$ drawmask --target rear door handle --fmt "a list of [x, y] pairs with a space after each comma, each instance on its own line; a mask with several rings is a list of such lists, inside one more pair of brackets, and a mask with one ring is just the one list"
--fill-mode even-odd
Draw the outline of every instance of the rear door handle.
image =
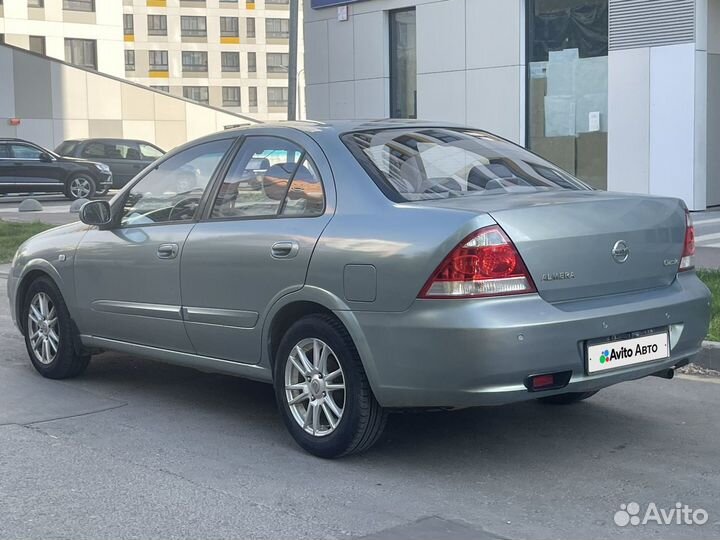
[[157, 250], [157, 254], [158, 258], [163, 259], [172, 259], [176, 258], [179, 250], [179, 245], [172, 243], [160, 245]]
[[280, 241], [273, 244], [271, 248], [271, 253], [273, 258], [293, 258], [298, 255], [299, 250], [299, 246], [298, 242], [294, 241]]

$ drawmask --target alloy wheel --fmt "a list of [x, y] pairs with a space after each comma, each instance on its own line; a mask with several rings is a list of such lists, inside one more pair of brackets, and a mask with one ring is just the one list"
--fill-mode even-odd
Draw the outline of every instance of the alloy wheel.
[[58, 319], [55, 306], [49, 296], [43, 292], [38, 292], [33, 298], [29, 305], [27, 325], [30, 345], [34, 355], [39, 362], [45, 365], [52, 363], [57, 356], [60, 345], [60, 335], [58, 327]]
[[73, 197], [77, 199], [86, 198], [90, 195], [92, 187], [91, 186], [91, 181], [87, 178], [83, 176], [80, 176], [73, 179], [70, 183], [69, 189], [70, 193]]
[[296, 344], [291, 351], [285, 366], [285, 398], [294, 419], [306, 432], [314, 436], [321, 437], [331, 434], [338, 426], [342, 418], [345, 406], [345, 376], [336, 355], [329, 345], [317, 338], [307, 338]]

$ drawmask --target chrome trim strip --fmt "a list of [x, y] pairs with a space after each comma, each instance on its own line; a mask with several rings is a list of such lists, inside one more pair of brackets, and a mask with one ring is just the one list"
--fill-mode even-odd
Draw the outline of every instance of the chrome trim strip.
[[83, 345], [88, 347], [112, 350], [140, 356], [144, 356], [159, 361], [209, 372], [226, 374], [266, 382], [272, 382], [272, 375], [270, 370], [266, 367], [254, 364], [246, 364], [198, 355], [131, 343], [88, 335], [80, 335]]
[[97, 300], [92, 302], [91, 306], [92, 310], [97, 312], [150, 317], [174, 320], [182, 320], [181, 311], [180, 306], [144, 303], [104, 300]]
[[255, 327], [259, 318], [259, 314], [255, 312], [238, 310], [192, 307], [183, 307], [182, 312], [184, 320], [191, 323], [199, 323], [250, 329]]

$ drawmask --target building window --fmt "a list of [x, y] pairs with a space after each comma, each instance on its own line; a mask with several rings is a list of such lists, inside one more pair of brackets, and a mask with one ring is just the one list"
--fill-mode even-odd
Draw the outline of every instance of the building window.
[[159, 50], [157, 51], [148, 51], [149, 67], [149, 71], [168, 71], [168, 51], [164, 50]]
[[134, 35], [134, 18], [132, 14], [123, 14], [123, 23], [124, 35]]
[[135, 71], [135, 50], [125, 50], [125, 71]]
[[273, 5], [289, 5], [289, 0], [265, 0], [265, 4], [268, 5], [272, 4]]
[[390, 109], [391, 117], [398, 118], [417, 118], [417, 67], [416, 44], [416, 13], [414, 8], [390, 12]]
[[209, 96], [208, 87], [204, 86], [184, 86], [183, 89], [183, 96], [187, 99], [203, 104], [209, 104]]
[[221, 70], [224, 72], [240, 72], [240, 56], [238, 52], [221, 52]]
[[527, 25], [528, 61], [527, 78], [527, 144], [530, 149], [595, 187], [601, 189], [607, 189], [608, 70], [608, 0], [532, 0], [528, 2]]
[[182, 51], [182, 70], [185, 72], [208, 72], [208, 53], [204, 51]]
[[288, 87], [267, 87], [268, 107], [287, 107], [288, 97]]
[[222, 37], [239, 37], [239, 19], [236, 17], [220, 17], [220, 31]]
[[65, 38], [65, 60], [71, 64], [89, 69], [97, 70], [97, 64], [96, 41], [83, 39]]
[[[44, 0], [28, 0], [28, 7], [39, 8], [43, 8], [44, 6]], [[3, 3], [1, 2], [0, 2], [1, 5]]]
[[238, 2], [238, 0], [220, 0], [220, 3], [230, 3], [237, 4]]
[[181, 16], [181, 35], [185, 37], [203, 37], [207, 36], [207, 28], [206, 17], [202, 16]]
[[77, 11], [94, 12], [95, 10], [94, 0], [63, 0], [63, 9], [66, 10]]
[[46, 53], [46, 44], [44, 36], [29, 36], [29, 50], [38, 54], [45, 55]]
[[147, 17], [148, 35], [161, 36], [167, 36], [167, 15], [148, 15]]
[[289, 53], [267, 53], [266, 59], [267, 63], [267, 73], [288, 73], [289, 59]]
[[169, 93], [169, 86], [161, 85], [151, 85], [150, 88], [167, 93]]
[[249, 106], [252, 107], [257, 107], [258, 105], [257, 87], [250, 87], [248, 88], [249, 92]]
[[251, 17], [247, 18], [246, 19], [246, 37], [249, 38], [255, 38], [256, 36], [256, 31], [255, 18]]
[[240, 87], [223, 87], [222, 92], [223, 106], [228, 107], [239, 107], [241, 104], [241, 91]]
[[266, 26], [266, 38], [279, 39], [285, 39], [289, 38], [289, 19], [266, 18], [265, 22]]
[[256, 52], [248, 52], [248, 72], [251, 73], [256, 73], [257, 71], [257, 57]]

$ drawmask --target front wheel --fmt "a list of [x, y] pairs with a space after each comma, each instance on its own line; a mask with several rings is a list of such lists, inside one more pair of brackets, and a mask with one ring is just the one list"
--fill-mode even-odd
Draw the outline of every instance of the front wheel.
[[565, 405], [574, 403], [588, 399], [598, 393], [597, 389], [596, 391], [569, 393], [538, 398], [539, 401], [543, 403], [557, 405]]
[[386, 414], [374, 397], [357, 351], [347, 331], [339, 321], [328, 315], [311, 315], [298, 320], [286, 333], [281, 342], [275, 359], [274, 376], [276, 398], [284, 423], [297, 443], [308, 452], [323, 458], [332, 458], [366, 451], [377, 441], [385, 426]]
[[33, 365], [42, 376], [53, 379], [62, 379], [77, 376], [86, 370], [91, 356], [78, 354], [75, 344], [76, 338], [75, 329], [62, 296], [56, 285], [48, 278], [38, 278], [28, 288], [23, 309], [26, 347]]
[[70, 179], [67, 185], [65, 194], [70, 200], [85, 199], [90, 199], [96, 194], [96, 186], [94, 181], [90, 176], [83, 174], [74, 176]]

